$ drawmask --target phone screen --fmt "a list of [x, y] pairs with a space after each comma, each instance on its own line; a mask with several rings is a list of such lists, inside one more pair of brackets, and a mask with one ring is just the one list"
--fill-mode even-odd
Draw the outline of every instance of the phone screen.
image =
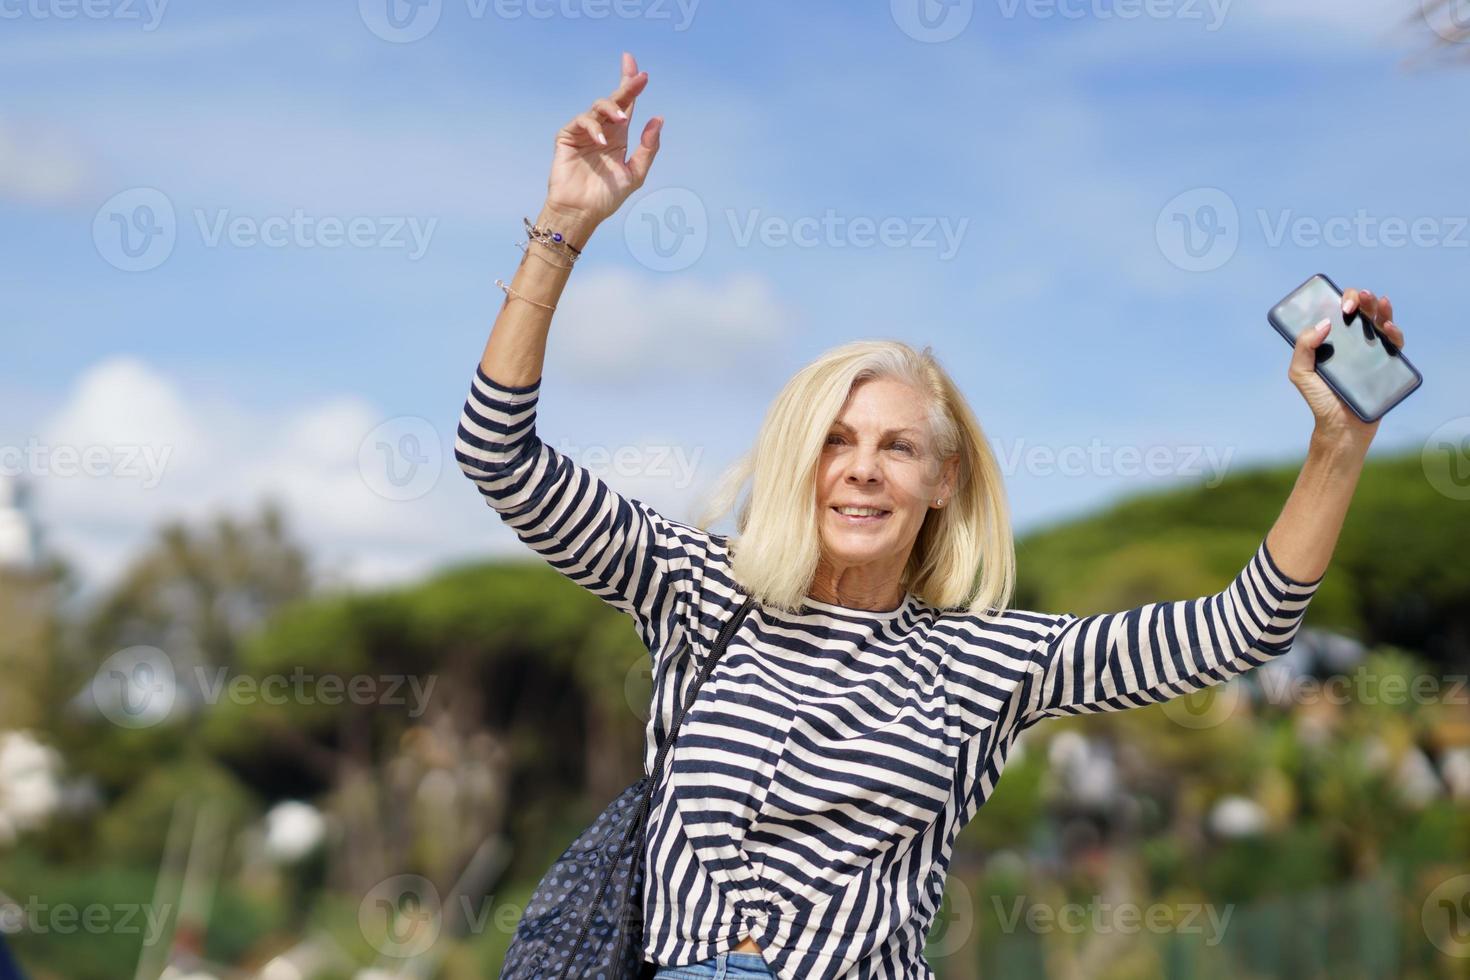
[[1317, 350], [1317, 369], [1360, 418], [1369, 421], [1375, 420], [1414, 390], [1422, 380], [1417, 371], [1396, 351], [1390, 352], [1385, 339], [1376, 333], [1366, 317], [1357, 311], [1345, 319], [1341, 309], [1342, 296], [1325, 276], [1317, 275], [1308, 280], [1274, 307], [1270, 315], [1272, 322], [1294, 343], [1304, 331], [1312, 328], [1325, 317], [1331, 319], [1332, 325], [1327, 338]]

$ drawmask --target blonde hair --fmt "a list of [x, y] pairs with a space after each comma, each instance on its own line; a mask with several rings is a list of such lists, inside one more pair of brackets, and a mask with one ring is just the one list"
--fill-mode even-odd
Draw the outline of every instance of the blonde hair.
[[815, 504], [817, 465], [831, 427], [856, 384], [881, 377], [906, 383], [927, 400], [932, 446], [940, 460], [959, 457], [951, 504], [927, 513], [902, 575], [901, 586], [934, 607], [983, 613], [1004, 611], [1013, 599], [1015, 580], [1014, 545], [1001, 473], [981, 426], [957, 387], [926, 346], [921, 352], [898, 340], [859, 340], [828, 350], [790, 379], [770, 406], [753, 448], [728, 468], [717, 482], [697, 523], [706, 530], [733, 510], [747, 480], [751, 491], [739, 508], [735, 534], [729, 540], [733, 577], [740, 587], [768, 607], [797, 613], [815, 576], [822, 548]]

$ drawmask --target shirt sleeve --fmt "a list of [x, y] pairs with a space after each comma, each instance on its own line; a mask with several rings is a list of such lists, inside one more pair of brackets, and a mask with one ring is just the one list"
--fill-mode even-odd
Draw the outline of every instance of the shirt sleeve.
[[1151, 603], [1126, 611], [1078, 617], [1069, 613], [1049, 617], [1049, 627], [1035, 647], [1035, 662], [1020, 722], [1024, 728], [1043, 718], [1122, 710], [1165, 701], [1225, 682], [1288, 651], [1299, 628], [1308, 603], [1324, 576], [1307, 583], [1290, 578], [1281, 571], [1263, 540], [1247, 564], [1227, 587], [1216, 594], [1188, 600]]
[[641, 501], [618, 494], [586, 468], [541, 440], [534, 429], [541, 379], [520, 388], [498, 383], [477, 366], [457, 431], [455, 454], [462, 471], [475, 483], [486, 502], [527, 546], [539, 554], [551, 567], [634, 619], [640, 636], [652, 653], [662, 646], [691, 587], [691, 564], [704, 555], [708, 537], [701, 529], [668, 520]]

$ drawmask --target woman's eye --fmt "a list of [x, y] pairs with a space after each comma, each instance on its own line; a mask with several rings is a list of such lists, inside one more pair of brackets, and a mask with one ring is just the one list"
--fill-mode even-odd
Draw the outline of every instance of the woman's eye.
[[912, 445], [906, 442], [900, 441], [893, 444], [894, 448], [906, 453], [911, 453], [914, 451]]
[[828, 436], [826, 441], [828, 445], [837, 444], [835, 443], [840, 442], [842, 437], [836, 434], [833, 434]]

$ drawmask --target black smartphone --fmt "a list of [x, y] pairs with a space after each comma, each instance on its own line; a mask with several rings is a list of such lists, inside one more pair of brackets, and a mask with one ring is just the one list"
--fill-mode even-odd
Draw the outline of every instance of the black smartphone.
[[1422, 375], [1359, 309], [1345, 318], [1341, 308], [1342, 293], [1327, 275], [1317, 273], [1293, 290], [1267, 313], [1269, 322], [1293, 347], [1303, 331], [1314, 328], [1324, 317], [1333, 320], [1326, 339], [1316, 350], [1316, 370], [1359, 419], [1373, 423], [1422, 385]]

